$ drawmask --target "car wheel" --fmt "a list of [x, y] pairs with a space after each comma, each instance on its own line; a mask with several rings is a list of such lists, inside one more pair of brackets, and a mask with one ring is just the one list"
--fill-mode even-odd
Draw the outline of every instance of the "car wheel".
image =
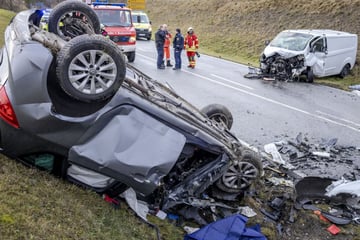
[[307, 81], [309, 83], [313, 83], [314, 79], [313, 69], [312, 71], [312, 69], [308, 69], [306, 73]]
[[86, 4], [80, 1], [76, 0], [72, 0], [68, 1], [65, 1], [57, 5], [51, 12], [49, 16], [49, 21], [48, 26], [49, 32], [52, 32], [64, 39], [67, 40], [83, 34], [100, 34], [100, 22], [95, 12]]
[[341, 71], [339, 75], [342, 79], [343, 78], [349, 74], [350, 72], [350, 65], [348, 64], [346, 64]]
[[149, 41], [150, 39], [151, 41], [151, 35], [149, 35], [146, 39]]
[[129, 62], [134, 62], [135, 58], [135, 52], [129, 52], [128, 54], [127, 52], [127, 57]]
[[121, 85], [125, 77], [126, 71], [126, 67], [123, 55], [121, 51], [116, 44], [100, 35], [82, 35], [71, 40], [58, 52], [56, 72], [59, 83], [62, 89], [72, 98], [85, 102], [92, 102], [101, 101], [112, 97]]
[[242, 156], [242, 159], [231, 165], [227, 171], [223, 175], [216, 183], [216, 186], [221, 190], [225, 192], [232, 193], [237, 193], [242, 191], [251, 185], [254, 180], [258, 179], [261, 175], [263, 170], [261, 161], [257, 154], [251, 151], [245, 150]]
[[222, 124], [228, 128], [230, 130], [233, 124], [233, 117], [230, 111], [224, 106], [220, 104], [210, 104], [201, 109], [201, 112], [205, 114], [208, 118]]

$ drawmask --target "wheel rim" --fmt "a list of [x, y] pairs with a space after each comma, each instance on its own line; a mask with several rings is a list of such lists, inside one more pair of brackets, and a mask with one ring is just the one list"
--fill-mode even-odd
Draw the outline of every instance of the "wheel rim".
[[222, 177], [222, 181], [224, 185], [228, 188], [233, 189], [243, 189], [250, 185], [252, 181], [252, 180], [256, 179], [259, 173], [257, 168], [252, 164], [248, 162], [238, 162], [240, 163], [231, 166], [228, 170]]
[[90, 25], [89, 19], [90, 19], [86, 14], [78, 12], [67, 12], [61, 17], [57, 23], [57, 31], [59, 36], [63, 38], [69, 37], [72, 38], [86, 33], [91, 34], [89, 33], [94, 33], [94, 29], [93, 28], [91, 23]]
[[117, 68], [113, 58], [106, 53], [102, 51], [96, 50], [89, 50], [80, 53], [73, 59], [69, 66], [69, 78], [70, 82], [75, 89], [84, 94], [98, 94], [103, 92], [110, 88], [114, 83], [116, 79], [117, 72]]
[[229, 127], [229, 122], [227, 117], [225, 117], [227, 116], [221, 113], [217, 113], [215, 114], [214, 114], [209, 117], [210, 119], [215, 121], [227, 127]]

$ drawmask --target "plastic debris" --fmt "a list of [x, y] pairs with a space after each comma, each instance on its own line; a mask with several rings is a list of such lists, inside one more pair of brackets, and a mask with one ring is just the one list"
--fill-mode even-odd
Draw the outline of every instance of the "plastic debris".
[[272, 178], [267, 178], [268, 181], [275, 185], [282, 185], [293, 188], [294, 186], [294, 185], [293, 181], [284, 179], [285, 178], [270, 177]]
[[355, 90], [360, 90], [360, 84], [356, 85], [353, 85], [349, 86], [350, 89]]
[[330, 158], [330, 153], [326, 152], [312, 152], [313, 155], [316, 156], [328, 158]]
[[331, 225], [331, 226], [327, 228], [327, 232], [328, 230], [331, 234], [336, 235], [337, 234], [341, 231], [340, 228], [339, 228], [334, 224]]
[[167, 215], [166, 213], [160, 210], [159, 210], [156, 214], [157, 217], [162, 220], [166, 219]]
[[142, 201], [138, 201], [136, 196], [136, 192], [131, 188], [130, 188], [128, 189], [120, 195], [121, 197], [125, 198], [126, 201], [130, 208], [141, 218], [147, 222], [147, 218], [146, 218], [149, 211], [148, 204]]
[[331, 196], [335, 196], [339, 194], [346, 194], [353, 195], [359, 197], [360, 195], [360, 180], [354, 181], [348, 181], [344, 179], [343, 179], [334, 182], [326, 188], [326, 194], [324, 195], [331, 197]]
[[264, 147], [265, 152], [271, 155], [272, 156], [272, 160], [277, 163], [280, 164], [285, 164], [286, 162], [282, 159], [281, 155], [278, 151], [276, 145], [273, 143], [268, 143], [270, 144], [266, 144]]
[[255, 211], [251, 208], [247, 206], [243, 207], [239, 207], [239, 211], [240, 209], [239, 213], [249, 218], [253, 217], [257, 215]]
[[187, 234], [190, 234], [195, 232], [199, 230], [201, 228], [195, 228], [187, 226], [184, 226], [184, 229]]

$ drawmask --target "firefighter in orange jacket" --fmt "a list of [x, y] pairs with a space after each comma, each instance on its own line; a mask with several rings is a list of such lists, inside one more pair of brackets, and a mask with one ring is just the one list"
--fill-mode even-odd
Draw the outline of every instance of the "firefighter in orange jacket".
[[166, 34], [165, 36], [164, 49], [164, 54], [166, 62], [166, 66], [170, 67], [174, 66], [170, 63], [170, 44], [172, 36], [170, 32], [167, 29], [167, 25], [164, 25], [164, 30]]
[[184, 48], [185, 48], [189, 63], [188, 67], [191, 68], [195, 68], [196, 61], [195, 60], [195, 56], [197, 52], [199, 46], [199, 42], [197, 37], [194, 32], [192, 27], [189, 27], [187, 31], [187, 33], [184, 40]]

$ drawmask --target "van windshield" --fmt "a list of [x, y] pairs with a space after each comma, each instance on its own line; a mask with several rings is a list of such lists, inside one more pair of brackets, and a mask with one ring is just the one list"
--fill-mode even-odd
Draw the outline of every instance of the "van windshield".
[[282, 48], [294, 51], [299, 51], [304, 50], [307, 44], [313, 36], [309, 34], [300, 33], [286, 32], [280, 32], [271, 42], [269, 46]]
[[149, 23], [149, 20], [147, 16], [146, 15], [138, 14], [134, 14], [133, 13], [132, 18], [133, 23]]
[[132, 25], [131, 18], [131, 14], [129, 10], [100, 9], [96, 9], [96, 11], [95, 11], [99, 18], [100, 22], [101, 23], [105, 26], [109, 26], [114, 27], [118, 26], [123, 27], [129, 27]]

